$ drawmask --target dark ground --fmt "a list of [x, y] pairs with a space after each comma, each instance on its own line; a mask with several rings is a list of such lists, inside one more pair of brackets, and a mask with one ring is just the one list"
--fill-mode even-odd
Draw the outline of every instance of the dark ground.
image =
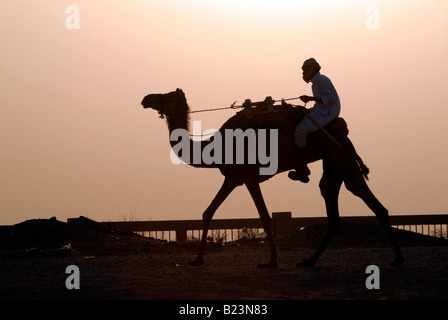
[[[188, 266], [188, 261], [193, 260], [197, 242], [171, 243], [147, 238], [131, 233], [109, 233], [97, 229], [94, 221], [82, 218], [74, 225], [52, 219], [29, 220], [14, 226], [14, 230], [0, 231], [0, 299], [97, 299], [132, 300], [136, 299], [179, 300], [301, 300], [305, 299], [328, 300], [369, 300], [448, 299], [448, 241], [403, 230], [396, 231], [406, 261], [402, 267], [390, 267], [388, 263], [393, 260], [393, 251], [389, 248], [387, 239], [379, 225], [343, 223], [341, 232], [324, 253], [314, 268], [296, 268], [295, 263], [311, 256], [321, 240], [327, 226], [316, 225], [297, 232], [290, 237], [276, 239], [279, 255], [279, 267], [275, 269], [257, 269], [258, 263], [269, 259], [268, 245], [259, 239], [240, 240], [222, 245], [210, 244], [205, 257], [205, 265], [198, 267]], [[68, 290], [64, 284], [68, 276], [65, 272], [67, 265], [77, 265], [80, 271], [80, 290]], [[365, 285], [367, 265], [378, 265], [380, 272], [380, 289], [368, 290]]]

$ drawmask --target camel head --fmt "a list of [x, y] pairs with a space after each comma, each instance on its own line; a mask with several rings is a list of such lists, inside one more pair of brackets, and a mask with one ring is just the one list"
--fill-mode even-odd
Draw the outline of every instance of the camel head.
[[164, 94], [150, 94], [144, 97], [141, 103], [145, 109], [147, 108], [151, 108], [159, 112], [161, 116], [184, 113], [189, 111], [184, 109], [188, 107], [185, 96], [182, 90], [178, 88], [174, 91]]

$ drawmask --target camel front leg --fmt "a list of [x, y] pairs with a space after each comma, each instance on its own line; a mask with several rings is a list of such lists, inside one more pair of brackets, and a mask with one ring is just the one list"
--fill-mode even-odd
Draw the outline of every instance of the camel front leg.
[[223, 184], [208, 208], [204, 211], [202, 221], [203, 219], [203, 227], [202, 236], [197, 256], [194, 261], [189, 262], [189, 264], [194, 266], [198, 266], [203, 264], [203, 257], [205, 252], [206, 246], [207, 236], [209, 228], [210, 223], [216, 211], [223, 202], [228, 196], [235, 188], [238, 184], [233, 183], [232, 180], [226, 178]]
[[274, 242], [273, 238], [272, 229], [271, 219], [263, 198], [260, 187], [258, 182], [252, 181], [246, 181], [246, 185], [254, 201], [258, 211], [260, 218], [268, 239], [270, 247], [271, 255], [271, 260], [267, 263], [261, 263], [257, 266], [260, 268], [274, 268], [278, 266], [277, 261], [277, 253]]

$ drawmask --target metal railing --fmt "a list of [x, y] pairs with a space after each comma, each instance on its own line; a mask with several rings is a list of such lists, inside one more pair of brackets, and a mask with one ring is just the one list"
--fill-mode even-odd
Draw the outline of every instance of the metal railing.
[[[181, 242], [194, 239], [200, 239], [202, 235], [202, 220], [166, 220], [164, 221], [129, 221], [99, 222], [100, 227], [112, 231], [128, 231], [140, 233], [147, 236], [170, 241], [177, 241]], [[432, 214], [430, 215], [404, 215], [390, 216], [391, 225], [398, 228], [438, 237], [448, 238], [448, 214]], [[208, 235], [215, 238], [220, 238], [226, 241], [232, 241], [247, 235], [255, 235], [264, 229], [259, 218], [251, 219], [216, 219], [211, 221]], [[272, 225], [274, 234], [285, 236], [292, 234], [293, 232], [312, 225], [327, 223], [327, 217], [292, 217], [290, 212], [274, 212], [272, 215]], [[353, 216], [351, 217], [341, 217], [341, 222], [364, 223], [379, 224], [378, 219], [374, 216]], [[68, 219], [69, 223], [76, 219]]]

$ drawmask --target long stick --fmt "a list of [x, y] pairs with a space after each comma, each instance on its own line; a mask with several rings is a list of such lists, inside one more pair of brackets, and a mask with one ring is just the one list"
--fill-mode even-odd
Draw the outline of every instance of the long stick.
[[341, 144], [324, 128], [318, 123], [304, 110], [303, 109], [304, 114], [317, 126], [330, 138], [334, 141], [339, 148], [343, 148]]

